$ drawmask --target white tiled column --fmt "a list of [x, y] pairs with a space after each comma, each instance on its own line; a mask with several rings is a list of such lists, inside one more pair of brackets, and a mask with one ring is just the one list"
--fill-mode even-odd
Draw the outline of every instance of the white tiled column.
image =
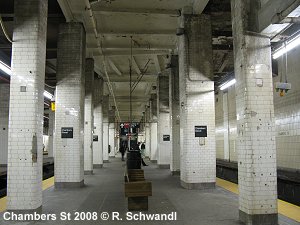
[[226, 92], [224, 93], [223, 94], [223, 119], [224, 117], [223, 125], [224, 133], [223, 131], [224, 137], [224, 160], [228, 160], [228, 162], [230, 158], [230, 154], [229, 138], [229, 117], [228, 100], [228, 93]]
[[93, 142], [93, 160], [94, 168], [102, 168], [103, 166], [103, 117], [102, 106], [103, 86], [103, 80], [99, 78], [95, 78], [94, 83], [94, 134], [96, 139], [98, 139]]
[[172, 55], [171, 58], [171, 74], [169, 82], [170, 88], [169, 86], [169, 91], [170, 113], [170, 117], [171, 139], [172, 147], [171, 156], [171, 161], [170, 168], [172, 175], [179, 175], [180, 173], [180, 114], [179, 91], [179, 67], [178, 56], [176, 55]]
[[48, 157], [53, 157], [55, 156], [54, 143], [54, 133], [55, 117], [55, 112], [53, 112], [50, 108], [49, 110], [49, 123], [48, 132], [49, 136], [48, 143]]
[[109, 123], [109, 140], [110, 150], [109, 157], [110, 157], [114, 158], [115, 156], [115, 124], [113, 123]]
[[157, 98], [158, 98], [157, 102], [158, 106], [157, 108], [158, 122], [158, 164], [159, 168], [170, 168], [171, 157], [172, 145], [170, 138], [171, 138], [170, 117], [169, 96], [169, 84], [170, 68], [159, 75], [158, 80], [158, 93]]
[[146, 157], [150, 157], [150, 151], [151, 153], [150, 149], [151, 137], [150, 131], [151, 133], [150, 124], [151, 123], [146, 123], [145, 126], [145, 155]]
[[[55, 136], [54, 140], [55, 146], [55, 187], [57, 188], [80, 187], [84, 185], [84, 112], [85, 81], [84, 77], [85, 73], [85, 32], [82, 23], [72, 22], [59, 25], [59, 30], [57, 54], [57, 76], [56, 99], [55, 124]], [[64, 134], [69, 129], [69, 138], [63, 138]], [[70, 136], [73, 132], [73, 137]]]
[[[213, 79], [212, 53], [211, 30], [211, 23], [209, 15], [182, 15], [181, 25], [185, 30], [185, 34], [179, 37], [179, 64], [180, 78], [179, 82], [180, 92], [180, 145], [181, 151], [180, 171], [181, 183], [184, 188], [191, 189], [197, 189], [214, 188], [216, 179], [216, 154], [215, 131], [215, 110], [214, 87], [214, 82], [209, 79]], [[196, 137], [195, 130], [199, 128], [207, 126], [207, 137]]]
[[269, 38], [251, 34], [248, 31], [256, 32], [255, 25], [253, 22], [256, 17], [255, 12], [259, 9], [251, 8], [255, 5], [248, 1], [232, 0], [232, 10], [234, 42], [235, 71], [236, 83], [235, 87], [236, 93], [237, 134], [236, 146], [238, 154], [238, 171], [239, 193], [239, 212], [240, 220], [246, 224], [258, 224], [262, 225], [271, 224], [278, 224], [277, 205], [277, 185], [275, 127], [273, 96], [272, 72], [271, 57], [271, 46]]
[[44, 89], [46, 46], [47, 12], [48, 6], [47, 1], [33, 0], [24, 1], [22, 0], [15, 0], [13, 41], [12, 48], [12, 73], [10, 85], [9, 131], [8, 142], [8, 163], [7, 186], [7, 210], [22, 212], [39, 211], [42, 206], [42, 166], [43, 155], [42, 151], [43, 147], [43, 128], [44, 98], [43, 93]]
[[85, 98], [84, 123], [84, 174], [93, 174], [93, 131], [94, 127], [93, 108], [93, 99], [94, 77], [94, 59], [90, 58], [87, 58], [85, 64]]
[[8, 151], [8, 133], [9, 113], [9, 109], [10, 89], [10, 84], [8, 83], [0, 83], [0, 133], [0, 144], [1, 142], [0, 149], [0, 166], [5, 166], [7, 165]]
[[109, 162], [109, 155], [108, 151], [109, 141], [109, 117], [108, 113], [109, 109], [109, 96], [103, 96], [103, 162]]
[[157, 163], [158, 155], [158, 135], [157, 116], [157, 95], [155, 94], [151, 94], [150, 105], [150, 137], [151, 141], [150, 146], [151, 151], [150, 154], [150, 159], [152, 163]]
[[150, 145], [151, 150], [150, 155], [150, 159], [152, 163], [157, 163], [157, 159], [158, 155], [157, 157], [158, 152], [157, 150], [158, 146], [157, 135], [158, 137], [157, 132], [158, 130], [157, 126], [157, 122], [151, 122], [150, 125], [150, 135], [151, 141]]

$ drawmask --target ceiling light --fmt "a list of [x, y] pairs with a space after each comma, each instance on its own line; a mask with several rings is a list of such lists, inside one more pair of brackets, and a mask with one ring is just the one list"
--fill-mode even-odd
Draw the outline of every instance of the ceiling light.
[[220, 86], [220, 90], [224, 90], [228, 88], [236, 83], [236, 79], [233, 79], [225, 83]]
[[278, 49], [274, 51], [273, 55], [273, 59], [277, 59], [278, 58], [289, 51], [300, 45], [300, 35], [297, 35], [296, 37], [285, 43], [279, 48]]
[[53, 97], [54, 96], [50, 93], [46, 91], [43, 92], [45, 93], [43, 93], [45, 98], [49, 99], [50, 101]]
[[7, 74], [8, 75], [10, 75], [11, 77], [12, 73], [11, 68], [3, 62], [0, 60], [0, 70]]

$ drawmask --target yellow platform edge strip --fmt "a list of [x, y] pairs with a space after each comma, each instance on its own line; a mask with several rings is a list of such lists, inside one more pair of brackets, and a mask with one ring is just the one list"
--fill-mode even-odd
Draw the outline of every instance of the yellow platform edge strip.
[[[278, 213], [291, 219], [296, 220], [294, 221], [300, 222], [300, 207], [284, 201], [278, 199]], [[221, 187], [233, 193], [238, 194], [238, 185], [234, 183], [218, 178], [216, 180], [216, 184]]]
[[[43, 180], [42, 185], [42, 189], [45, 190], [53, 186], [54, 184], [54, 176], [45, 180]], [[7, 201], [7, 197], [2, 197], [4, 198], [0, 198], [0, 212], [2, 212], [6, 210]]]
[[[300, 222], [300, 207], [297, 206], [287, 202], [280, 200], [278, 200], [278, 212], [283, 215], [298, 222]], [[238, 185], [234, 183], [218, 178], [216, 180], [217, 185], [233, 193], [238, 194]], [[54, 184], [54, 177], [49, 178], [43, 181], [43, 190], [45, 190], [53, 186]], [[7, 197], [2, 197], [4, 198], [0, 198], [0, 212], [2, 212], [6, 210], [6, 205]]]

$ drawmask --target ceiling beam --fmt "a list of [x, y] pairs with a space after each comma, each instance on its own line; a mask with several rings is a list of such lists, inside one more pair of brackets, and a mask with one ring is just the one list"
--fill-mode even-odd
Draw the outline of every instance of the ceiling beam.
[[[299, 7], [300, 3], [300, 0], [284, 0], [286, 1], [278, 0], [271, 0], [273, 1], [268, 1], [258, 12], [258, 16], [259, 32], [261, 32], [273, 24], [278, 23]], [[299, 16], [299, 13], [296, 13], [296, 14], [292, 16]], [[267, 29], [270, 30], [271, 28]]]
[[154, 14], [171, 16], [175, 17], [179, 17], [180, 15], [180, 11], [178, 10], [163, 9], [153, 8], [120, 8], [104, 7], [99, 5], [97, 6], [93, 6], [92, 8], [95, 14], [95, 15], [100, 14], [104, 15], [107, 14], [109, 15], [113, 13], [121, 13], [140, 14]]
[[194, 0], [193, 3], [193, 10], [195, 14], [201, 14], [206, 6], [208, 4], [209, 0]]
[[[110, 82], [127, 82], [128, 84], [129, 80], [129, 75], [126, 75], [125, 77], [124, 73], [122, 77], [118, 76], [110, 76]], [[140, 81], [140, 83], [145, 82], [155, 82], [157, 78], [157, 75], [145, 75]], [[137, 80], [138, 76], [132, 76], [132, 80], [134, 81]], [[106, 81], [108, 80], [104, 77], [103, 80]]]
[[228, 58], [225, 56], [227, 55], [226, 53], [224, 58], [226, 59], [224, 59], [222, 64], [218, 71], [218, 73], [222, 73], [228, 64], [229, 62]]
[[[137, 74], [140, 75], [141, 73], [141, 71], [137, 64], [134, 55], [132, 58], [132, 65]], [[131, 57], [128, 58], [131, 59]]]
[[113, 62], [113, 61], [110, 60], [112, 59], [107, 58], [107, 60], [110, 66], [114, 71], [117, 75], [122, 76], [122, 73]]
[[[133, 50], [133, 56], [142, 55], [146, 55], [144, 56], [151, 55], [160, 55], [169, 54], [170, 52], [170, 50], [141, 50], [135, 49], [137, 50]], [[130, 51], [122, 50], [124, 51], [103, 51], [103, 54], [100, 54], [95, 48], [95, 51], [93, 53], [94, 56], [104, 56], [102, 55], [109, 56], [130, 56]]]
[[158, 55], [154, 55], [156, 56], [153, 56], [153, 58], [155, 66], [157, 73], [157, 74], [161, 74], [161, 69], [159, 61]]
[[[100, 33], [103, 36], [109, 36], [111, 35], [123, 37], [128, 37], [132, 36], [134, 37], [144, 35], [176, 35], [176, 30], [171, 29], [169, 30], [160, 29], [158, 30], [128, 30], [121, 32], [116, 32], [109, 30], [100, 30], [99, 34]], [[87, 32], [89, 32], [88, 30]]]
[[[156, 45], [152, 45], [154, 46], [149, 45], [149, 47], [133, 47], [132, 49], [135, 50], [171, 50], [175, 48], [177, 47], [174, 45], [162, 45], [160, 46]], [[125, 51], [131, 51], [131, 49], [128, 45], [121, 45], [117, 44], [115, 45], [111, 44], [109, 45], [103, 45], [102, 48], [103, 51], [120, 51], [118, 50]], [[97, 49], [99, 47], [95, 45], [87, 45], [87, 49], [93, 48]]]

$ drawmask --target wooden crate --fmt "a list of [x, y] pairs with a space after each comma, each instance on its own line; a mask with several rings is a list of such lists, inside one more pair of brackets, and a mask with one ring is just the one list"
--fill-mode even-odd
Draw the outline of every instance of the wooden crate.
[[144, 171], [141, 169], [131, 169], [133, 170], [128, 170], [128, 177], [130, 182], [139, 181], [144, 181], [145, 179], [144, 175]]
[[128, 200], [128, 210], [131, 211], [135, 211], [148, 210], [148, 197], [129, 197]]
[[127, 182], [123, 185], [125, 185], [125, 197], [139, 197], [152, 196], [152, 183], [148, 181], [137, 181], [135, 182]]

